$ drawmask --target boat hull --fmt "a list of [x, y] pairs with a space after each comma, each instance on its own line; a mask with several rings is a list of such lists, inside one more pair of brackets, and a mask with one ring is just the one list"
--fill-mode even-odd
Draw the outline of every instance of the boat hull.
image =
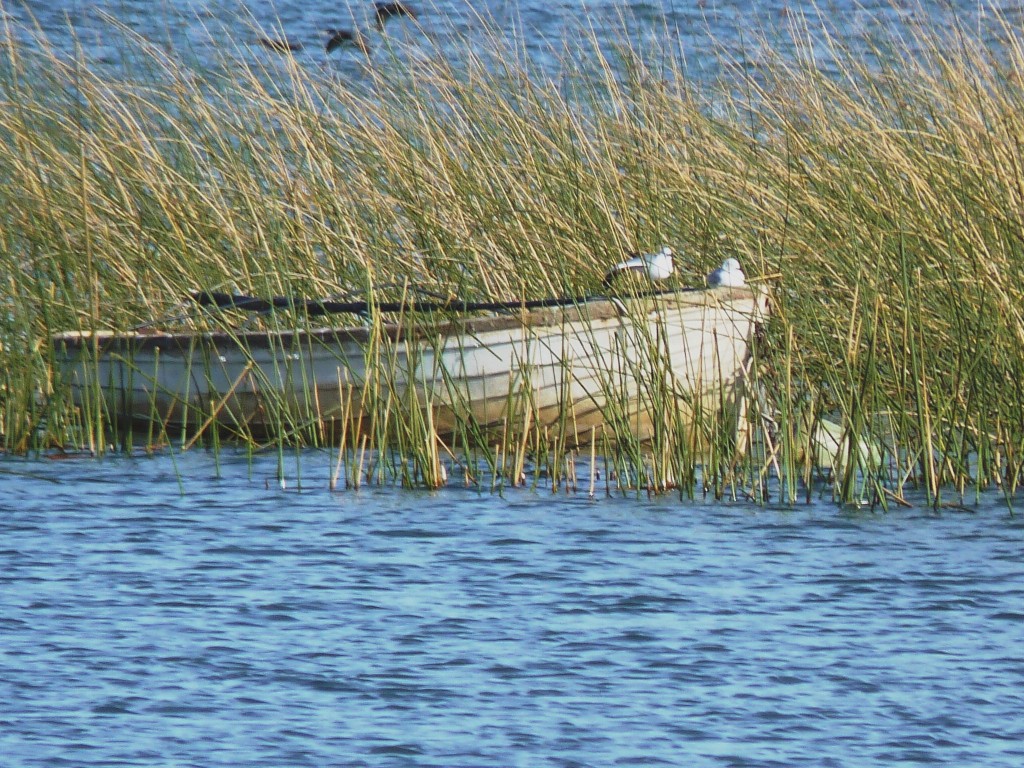
[[53, 337], [60, 375], [80, 409], [103, 409], [109, 421], [157, 422], [165, 428], [217, 425], [250, 433], [294, 432], [309, 427], [334, 434], [340, 429], [363, 429], [417, 413], [431, 432], [446, 437], [467, 429], [485, 431], [542, 429], [573, 442], [585, 442], [605, 431], [648, 439], [659, 429], [691, 424], [699, 414], [734, 410], [753, 331], [766, 315], [766, 293], [758, 288], [676, 292], [621, 301], [598, 299], [571, 306], [443, 322], [406, 315], [400, 322], [306, 330], [156, 334], [66, 333]]

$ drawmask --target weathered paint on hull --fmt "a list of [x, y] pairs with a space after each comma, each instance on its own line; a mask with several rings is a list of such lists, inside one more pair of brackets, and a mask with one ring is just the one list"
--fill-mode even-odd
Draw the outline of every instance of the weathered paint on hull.
[[574, 442], [584, 442], [612, 416], [625, 418], [633, 435], [647, 439], [671, 410], [675, 423], [692, 421], [695, 410], [710, 411], [732, 406], [754, 327], [765, 315], [765, 291], [743, 288], [669, 294], [621, 303], [597, 301], [569, 308], [440, 324], [396, 325], [276, 333], [115, 335], [63, 334], [53, 339], [63, 372], [79, 405], [102, 400], [112, 418], [137, 422], [156, 419], [168, 426], [205, 424], [214, 413], [219, 424], [264, 433], [314, 423], [328, 430], [344, 421], [366, 423], [386, 407], [416, 408], [429, 417], [437, 434], [452, 434], [470, 420], [481, 429], [523, 428], [524, 424], [562, 430]]

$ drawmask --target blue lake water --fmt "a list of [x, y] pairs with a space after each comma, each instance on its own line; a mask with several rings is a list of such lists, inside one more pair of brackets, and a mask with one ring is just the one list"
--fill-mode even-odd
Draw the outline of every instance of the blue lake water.
[[[205, 67], [225, 56], [238, 57], [261, 68], [274, 67], [281, 57], [255, 44], [260, 35], [293, 42], [296, 60], [309, 71], [358, 81], [366, 66], [384, 66], [388, 58], [442, 57], [453, 61], [487, 48], [487, 29], [512, 46], [531, 67], [553, 72], [566, 51], [591, 36], [609, 51], [613, 44], [627, 42], [656, 63], [666, 49], [670, 58], [685, 61], [687, 74], [696, 77], [717, 75], [717, 54], [745, 66], [756, 66], [768, 49], [791, 51], [793, 38], [782, 31], [803, 18], [808, 24], [799, 38], [825, 68], [832, 53], [821, 31], [827, 25], [833, 41], [855, 47], [866, 37], [895, 35], [910, 37], [922, 24], [979, 33], [984, 38], [1002, 38], [1018, 29], [1024, 17], [1024, 4], [1017, 0], [821, 0], [593, 0], [585, 4], [568, 0], [473, 0], [407, 0], [418, 13], [417, 22], [388, 22], [385, 34], [375, 29], [372, 0], [337, 0], [329, 3], [291, 0], [160, 0], [4, 0], [0, 5], [17, 36], [27, 41], [36, 26], [46, 37], [48, 46], [69, 54], [78, 47], [91, 60], [116, 67], [132, 61], [126, 40], [136, 36], [177, 57]], [[327, 29], [362, 29], [372, 50], [369, 60], [353, 47], [326, 52]]]
[[212, 456], [197, 451], [175, 457], [69, 461], [7, 460], [0, 464], [0, 760], [4, 766], [914, 766], [926, 764], [1018, 768], [1024, 760], [1024, 523], [993, 493], [968, 511], [917, 506], [885, 514], [841, 509], [824, 500], [790, 508], [639, 498], [600, 498], [516, 489], [499, 496], [452, 486], [435, 493], [376, 487], [330, 492], [331, 457], [307, 451], [279, 486], [275, 459], [222, 456], [219, 477]]

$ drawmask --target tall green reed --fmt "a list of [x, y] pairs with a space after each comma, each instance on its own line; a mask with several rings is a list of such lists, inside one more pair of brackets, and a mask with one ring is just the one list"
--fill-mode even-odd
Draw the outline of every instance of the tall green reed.
[[[918, 484], [938, 504], [944, 487], [1017, 489], [1024, 464], [1024, 418], [1019, 407], [1024, 336], [1020, 137], [1024, 52], [1013, 34], [995, 42], [924, 25], [912, 37], [879, 40], [865, 51], [826, 37], [833, 67], [825, 72], [801, 42], [821, 32], [794, 18], [795, 57], [773, 57], [767, 45], [756, 67], [735, 68], [716, 85], [688, 79], [676, 64], [624, 44], [611, 59], [590, 46], [586, 76], [568, 60], [559, 82], [544, 79], [495, 39], [491, 57], [469, 54], [459, 70], [437, 57], [406, 66], [393, 59], [372, 70], [359, 88], [320, 80], [289, 60], [265, 68], [226, 52], [225, 68], [201, 72], [127, 34], [140, 70], [120, 76], [92, 67], [84, 51], [67, 60], [45, 44], [25, 48], [9, 37], [0, 71], [0, 173], [4, 174], [1, 266], [9, 284], [2, 324], [2, 448], [19, 453], [35, 445], [74, 442], [104, 450], [110, 428], [99, 405], [74, 409], [54, 384], [46, 339], [53, 330], [124, 329], [175, 313], [183, 296], [196, 289], [233, 288], [255, 294], [398, 297], [409, 281], [433, 294], [483, 300], [581, 294], [594, 290], [604, 268], [624, 250], [674, 244], [680, 269], [692, 285], [725, 255], [737, 255], [749, 274], [774, 276], [779, 289], [767, 344], [752, 375], [766, 393], [746, 415], [754, 432], [775, 420], [756, 467], [738, 471], [725, 446], [701, 456], [692, 436], [673, 436], [671, 413], [653, 447], [615, 440], [623, 477], [644, 475], [644, 462], [655, 461], [653, 487], [696, 476], [697, 459], [718, 494], [727, 478], [745, 478], [733, 492], [759, 494], [764, 477], [780, 474], [790, 500], [824, 468], [811, 443], [822, 418], [839, 425], [849, 460], [833, 469], [837, 495], [847, 502]], [[458, 439], [492, 469], [509, 458], [518, 472], [543, 441], [524, 420], [515, 441], [494, 444], [470, 423]], [[346, 433], [363, 460], [388, 446], [395, 405], [382, 404], [366, 430]], [[315, 406], [283, 425], [296, 441], [318, 440]], [[882, 441], [887, 472], [857, 462], [862, 440]], [[239, 317], [183, 317], [182, 327], [231, 326]], [[424, 421], [408, 439], [427, 448], [430, 424]]]

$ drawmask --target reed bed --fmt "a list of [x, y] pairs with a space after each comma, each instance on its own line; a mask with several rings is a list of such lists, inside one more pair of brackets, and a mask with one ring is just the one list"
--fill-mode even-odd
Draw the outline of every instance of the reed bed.
[[[226, 437], [255, 449], [340, 445], [332, 485], [396, 480], [409, 485], [443, 486], [454, 467], [471, 485], [569, 487], [579, 452], [604, 468], [605, 490], [795, 500], [827, 488], [843, 501], [901, 502], [906, 487], [923, 489], [935, 504], [998, 486], [1011, 498], [1024, 478], [1024, 166], [1024, 49], [1009, 23], [999, 40], [923, 25], [910, 36], [846, 46], [826, 30], [794, 17], [785, 58], [762, 44], [757, 64], [722, 57], [720, 82], [689, 80], [679, 62], [623, 44], [609, 54], [595, 43], [567, 58], [558, 79], [536, 71], [498, 39], [456, 68], [439, 55], [403, 61], [400, 49], [381, 53], [360, 82], [348, 85], [309, 73], [288, 57], [269, 59], [226, 50], [223, 66], [200, 69], [123, 32], [137, 66], [116, 75], [91, 63], [86, 51], [64, 58], [46, 45], [22, 46], [8, 29], [0, 63], [0, 272], [4, 280], [0, 318], [0, 447], [6, 452], [209, 445]], [[749, 275], [772, 282], [774, 311], [750, 365], [740, 431], [717, 411], [699, 414], [693, 429], [679, 429], [666, 391], [644, 393], [665, 417], [651, 442], [635, 443], [611, 413], [606, 430], [579, 441], [567, 412], [556, 429], [539, 429], [527, 386], [510, 388], [506, 425], [497, 435], [466, 420], [442, 442], [424, 401], [388, 396], [394, 349], [380, 348], [361, 422], [327, 430], [314, 402], [300, 412], [281, 407], [280, 429], [269, 444], [214, 407], [193, 430], [170, 435], [158, 417], [145, 435], [118, 430], [98, 400], [74, 406], [55, 371], [49, 337], [58, 330], [124, 330], [154, 322], [181, 328], [303, 327], [310, 319], [286, 311], [267, 316], [187, 311], [182, 298], [200, 290], [236, 290], [248, 294], [393, 300], [419, 296], [498, 301], [593, 294], [607, 266], [627, 251], [665, 244], [677, 248], [676, 270], [693, 286], [726, 256], [737, 256]], [[832, 63], [826, 71], [800, 40], [824, 40]]]

